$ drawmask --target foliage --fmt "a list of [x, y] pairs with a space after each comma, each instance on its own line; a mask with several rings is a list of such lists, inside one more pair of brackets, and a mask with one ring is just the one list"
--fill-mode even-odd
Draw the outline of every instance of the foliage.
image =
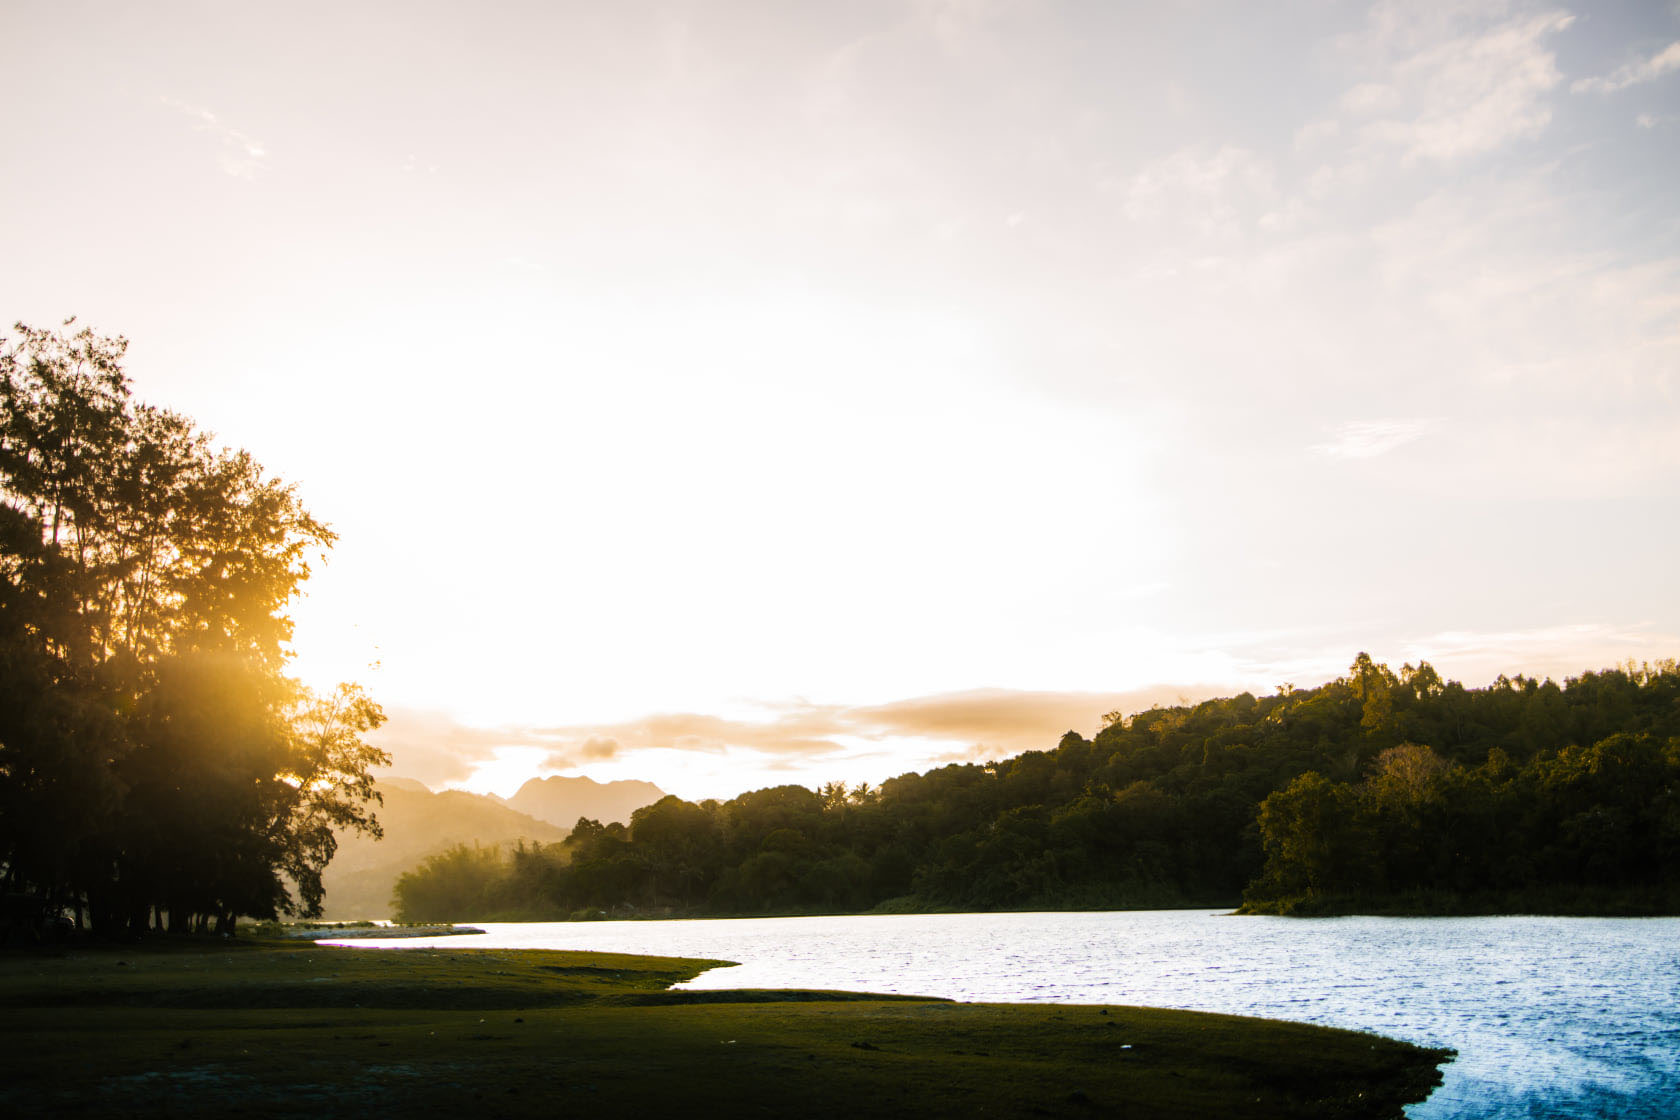
[[505, 872], [504, 861], [498, 848], [459, 844], [428, 858], [414, 871], [400, 877], [394, 890], [399, 899], [398, 920], [405, 923], [418, 923], [448, 919], [444, 916], [451, 908], [458, 907], [463, 899], [471, 899], [470, 908], [482, 913], [488, 909], [486, 890]]
[[[1590, 672], [1562, 683], [1502, 677], [1486, 689], [1467, 689], [1423, 664], [1396, 672], [1360, 653], [1346, 676], [1312, 689], [1281, 688], [1266, 698], [1249, 694], [1114, 717], [1091, 741], [1069, 731], [1055, 748], [983, 765], [955, 765], [890, 779], [877, 789], [778, 787], [696, 805], [670, 797], [635, 814], [628, 829], [582, 820], [565, 843], [542, 848], [543, 873], [500, 877], [487, 889], [503, 913], [734, 914], [936, 909], [1098, 908], [1233, 903], [1246, 893], [1254, 907], [1352, 892], [1372, 897], [1429, 889], [1493, 891], [1557, 884], [1614, 884], [1625, 892], [1672, 887], [1680, 860], [1680, 670], [1671, 662]], [[431, 919], [482, 918], [484, 890], [439, 891]]]
[[18, 325], [16, 342], [0, 347], [0, 668], [9, 684], [0, 703], [0, 877], [5, 892], [44, 898], [107, 930], [141, 929], [168, 912], [172, 928], [320, 910], [320, 872], [333, 855], [335, 827], [377, 831], [369, 767], [387, 759], [361, 737], [384, 720], [378, 707], [353, 685], [318, 698], [284, 675], [292, 626], [286, 608], [335, 535], [305, 510], [291, 486], [267, 474], [247, 452], [217, 449], [185, 417], [135, 401], [120, 367], [127, 341], [94, 333], [41, 330]]
[[1589, 746], [1569, 745], [1560, 751], [1538, 753], [1521, 767], [1497, 747], [1476, 767], [1449, 762], [1427, 746], [1409, 745], [1384, 752], [1363, 782], [1330, 783], [1310, 772], [1266, 799], [1260, 810], [1260, 828], [1268, 859], [1264, 873], [1247, 891], [1249, 909], [1297, 912], [1326, 909], [1325, 898], [1378, 899], [1442, 891], [1455, 901], [1520, 892], [1568, 898], [1568, 888], [1604, 888], [1662, 898], [1680, 888], [1680, 815], [1680, 738], [1663, 741], [1648, 733], [1618, 732]]

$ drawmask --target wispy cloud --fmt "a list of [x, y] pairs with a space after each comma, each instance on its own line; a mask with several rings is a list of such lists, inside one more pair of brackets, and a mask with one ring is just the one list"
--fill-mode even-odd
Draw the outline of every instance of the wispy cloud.
[[481, 728], [464, 725], [443, 712], [400, 708], [387, 709], [388, 721], [370, 739], [394, 755], [392, 773], [416, 779], [433, 788], [467, 780], [478, 766], [494, 759], [498, 750], [506, 747], [541, 745], [532, 742], [529, 731], [515, 728]]
[[1604, 93], [1615, 92], [1637, 84], [1653, 80], [1669, 71], [1680, 69], [1680, 41], [1676, 41], [1648, 59], [1637, 60], [1624, 65], [1607, 75], [1579, 79], [1571, 84], [1570, 89], [1576, 93], [1595, 92]]
[[466, 780], [476, 769], [510, 748], [543, 748], [543, 770], [571, 771], [595, 763], [674, 752], [733, 757], [758, 769], [799, 769], [888, 750], [896, 742], [912, 740], [929, 745], [929, 761], [1003, 757], [1034, 749], [1050, 749], [1068, 729], [1091, 735], [1110, 711], [1134, 712], [1232, 691], [1231, 687], [1163, 685], [1125, 692], [1035, 691], [983, 689], [910, 698], [878, 705], [824, 705], [799, 702], [765, 707], [762, 719], [731, 718], [701, 713], [662, 713], [620, 723], [555, 727], [470, 728], [439, 713], [398, 710], [376, 736], [380, 745], [394, 753], [392, 771], [435, 787]]
[[[1523, 673], [1532, 676], [1550, 675], [1559, 679], [1602, 668], [1610, 668], [1630, 660], [1659, 660], [1680, 655], [1680, 635], [1649, 625], [1615, 625], [1599, 623], [1574, 623], [1519, 629], [1478, 631], [1460, 630], [1444, 631], [1406, 642], [1400, 654], [1404, 659], [1488, 666], [1488, 672]], [[1479, 686], [1488, 683], [1483, 680], [1465, 680], [1466, 685]]]
[[264, 145], [241, 131], [232, 127], [207, 108], [190, 104], [170, 96], [162, 96], [161, 103], [195, 121], [198, 130], [209, 134], [219, 143], [218, 159], [220, 167], [225, 173], [238, 178], [252, 179], [263, 166], [268, 154]]
[[1319, 454], [1335, 457], [1356, 459], [1373, 458], [1386, 454], [1418, 439], [1439, 423], [1438, 419], [1390, 419], [1348, 422], [1338, 426], [1329, 442], [1312, 445], [1311, 450]]
[[[1545, 95], [1563, 80], [1547, 38], [1571, 26], [1575, 16], [1555, 11], [1511, 20], [1428, 43], [1390, 62], [1381, 81], [1361, 83], [1348, 91], [1342, 101], [1343, 110], [1360, 119], [1359, 134], [1378, 145], [1400, 149], [1404, 161], [1447, 161], [1492, 150], [1511, 140], [1536, 136], [1550, 123], [1552, 111]], [[1396, 40], [1391, 27], [1384, 34], [1384, 49]], [[1416, 43], [1409, 34], [1398, 41]]]
[[1204, 236], [1228, 235], [1239, 231], [1248, 219], [1275, 195], [1274, 172], [1270, 162], [1247, 149], [1228, 145], [1210, 153], [1193, 149], [1181, 150], [1147, 164], [1125, 182], [1122, 212], [1130, 221], [1181, 226]]
[[1235, 214], [1236, 187], [1245, 186], [1251, 203], [1259, 201], [1257, 228], [1271, 234], [1321, 230], [1321, 218], [1354, 199], [1366, 204], [1398, 179], [1395, 172], [1412, 167], [1422, 171], [1494, 151], [1514, 141], [1539, 137], [1553, 120], [1552, 93], [1563, 81], [1550, 40], [1573, 24], [1575, 17], [1558, 10], [1512, 17], [1506, 5], [1497, 3], [1442, 5], [1375, 4], [1363, 30], [1337, 39], [1339, 61], [1358, 79], [1293, 134], [1293, 151], [1317, 163], [1303, 178], [1283, 174], [1275, 184], [1264, 153], [1249, 156], [1241, 174], [1233, 173], [1230, 148], [1198, 166], [1179, 157], [1151, 168], [1132, 183], [1126, 215], [1156, 218], [1159, 207], [1150, 208], [1152, 187], [1191, 199], [1207, 196], [1200, 209], [1229, 226]]
[[1293, 146], [1296, 151], [1306, 151], [1335, 138], [1341, 132], [1341, 123], [1333, 117], [1312, 121], [1298, 128], [1295, 134]]

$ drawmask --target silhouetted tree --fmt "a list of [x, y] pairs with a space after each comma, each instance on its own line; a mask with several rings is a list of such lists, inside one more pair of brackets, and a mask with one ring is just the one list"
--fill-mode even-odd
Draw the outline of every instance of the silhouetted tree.
[[335, 536], [303, 508], [292, 487], [269, 475], [244, 451], [217, 450], [186, 418], [133, 401], [121, 364], [127, 341], [94, 333], [40, 330], [19, 325], [15, 342], [0, 347], [0, 661], [9, 682], [0, 710], [0, 856], [5, 888], [88, 909], [101, 927], [140, 929], [165, 909], [181, 924], [230, 923], [238, 914], [317, 913], [321, 902], [320, 871], [334, 851], [333, 827], [378, 830], [367, 804], [377, 800], [367, 770], [387, 757], [360, 738], [383, 720], [378, 707], [351, 685], [319, 699], [285, 676], [290, 600]]

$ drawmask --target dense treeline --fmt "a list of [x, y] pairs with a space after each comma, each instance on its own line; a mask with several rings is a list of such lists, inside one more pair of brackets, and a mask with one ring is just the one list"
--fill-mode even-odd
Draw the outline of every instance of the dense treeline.
[[360, 737], [384, 718], [376, 705], [352, 685], [318, 697], [286, 677], [289, 602], [334, 535], [303, 508], [290, 486], [270, 476], [245, 452], [218, 449], [183, 416], [136, 402], [121, 368], [125, 339], [18, 325], [16, 341], [0, 346], [0, 744], [0, 922], [8, 934], [39, 927], [66, 911], [106, 932], [132, 932], [165, 923], [170, 929], [228, 927], [236, 917], [318, 912], [322, 869], [335, 850], [334, 828], [377, 829], [369, 767], [389, 760]]
[[1253, 909], [1309, 910], [1346, 897], [1378, 898], [1421, 888], [1454, 892], [1544, 891], [1573, 886], [1643, 892], [1672, 908], [1680, 879], [1680, 669], [1672, 662], [1586, 673], [1561, 684], [1518, 676], [1479, 690], [1441, 679], [1427, 663], [1393, 672], [1361, 653], [1346, 676], [1317, 688], [1238, 696], [1107, 719], [1090, 741], [1070, 731], [1054, 750], [893, 778], [877, 789], [779, 787], [695, 805], [672, 796], [636, 812], [628, 828], [582, 820], [564, 844], [501, 850], [457, 848], [401, 878], [394, 902], [407, 920], [577, 916], [601, 913], [792, 913], [904, 908], [1066, 908], [1230, 904], [1246, 895]]
[[1261, 804], [1260, 826], [1268, 858], [1264, 874], [1248, 891], [1249, 910], [1301, 914], [1330, 909], [1438, 909], [1494, 903], [1504, 908], [1570, 905], [1571, 895], [1620, 898], [1611, 908], [1634, 911], [1659, 908], [1677, 884], [1674, 870], [1680, 862], [1680, 740], [1621, 732], [1586, 748], [1574, 744], [1519, 765], [1499, 747], [1479, 766], [1455, 765], [1425, 745], [1406, 744], [1379, 755], [1370, 777], [1358, 783], [1336, 783], [1309, 771]]

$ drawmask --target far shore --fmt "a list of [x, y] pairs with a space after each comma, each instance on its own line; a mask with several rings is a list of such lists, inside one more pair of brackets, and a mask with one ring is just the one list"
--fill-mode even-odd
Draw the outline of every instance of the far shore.
[[351, 923], [334, 923], [320, 925], [286, 926], [268, 935], [294, 940], [380, 940], [479, 934], [485, 934], [485, 930], [474, 926], [442, 923], [414, 925], [386, 925]]
[[1075, 906], [1033, 905], [975, 910], [931, 903], [909, 896], [891, 899], [869, 910], [804, 909], [766, 912], [713, 911], [704, 908], [619, 906], [613, 909], [488, 911], [459, 917], [457, 921], [503, 923], [585, 923], [603, 921], [712, 920], [818, 917], [859, 917], [977, 913], [1081, 913], [1183, 910], [1224, 912], [1229, 915], [1304, 918], [1355, 917], [1680, 917], [1680, 892], [1672, 888], [1648, 889], [1605, 887], [1548, 887], [1505, 891], [1457, 892], [1448, 890], [1359, 895], [1329, 893], [1260, 900], [1227, 899], [1148, 906]]

